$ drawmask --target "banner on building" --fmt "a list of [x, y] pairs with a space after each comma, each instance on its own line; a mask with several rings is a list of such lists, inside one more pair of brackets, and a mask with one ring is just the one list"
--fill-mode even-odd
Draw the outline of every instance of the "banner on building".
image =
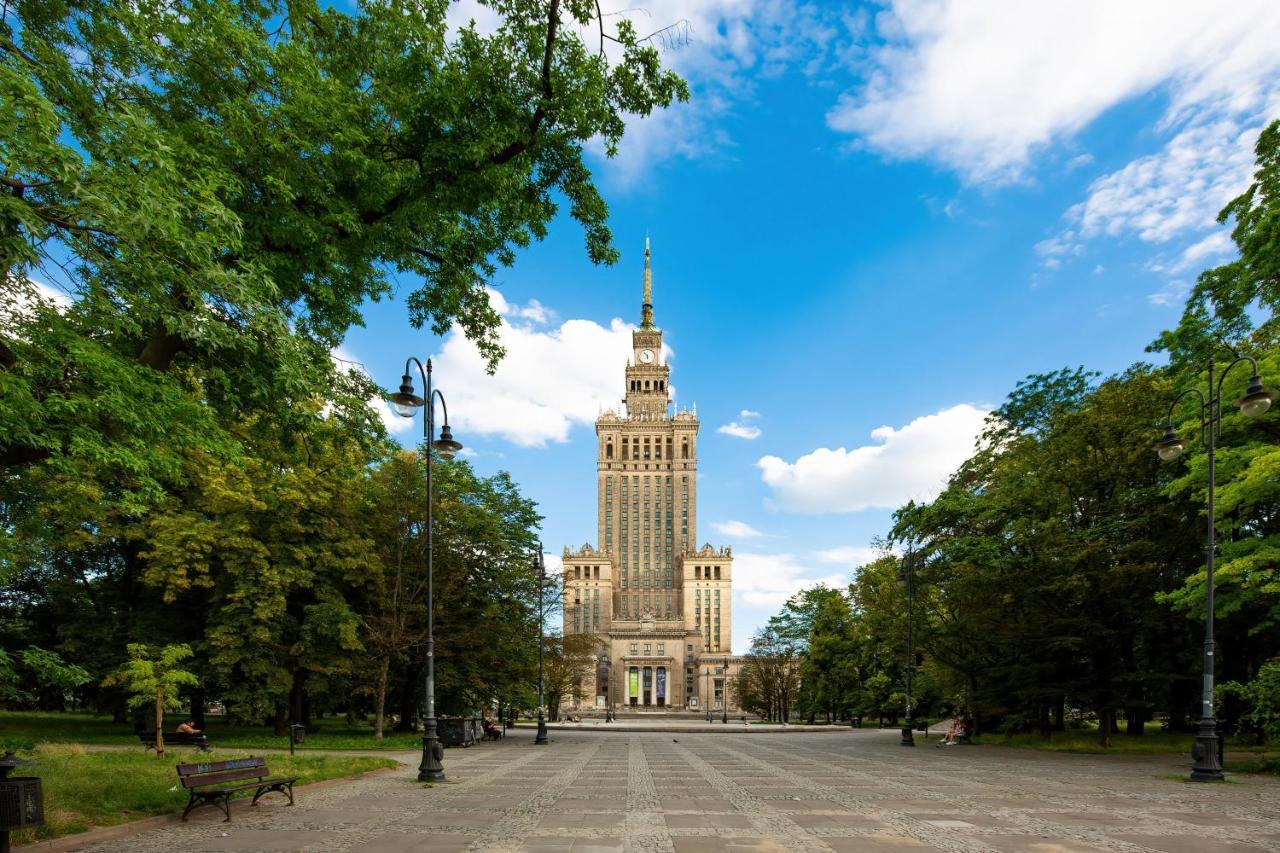
[[639, 672], [638, 668], [631, 668], [629, 675], [629, 696], [632, 697], [638, 698], [639, 694]]
[[665, 700], [666, 694], [666, 669], [660, 666], [657, 670], [656, 694], [659, 701]]

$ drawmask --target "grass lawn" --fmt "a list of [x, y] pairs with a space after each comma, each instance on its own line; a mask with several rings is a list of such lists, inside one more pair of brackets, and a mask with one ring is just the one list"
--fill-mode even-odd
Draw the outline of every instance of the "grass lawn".
[[[1034, 733], [1017, 734], [1009, 738], [996, 734], [979, 736], [973, 742], [986, 746], [1004, 746], [1051, 751], [1093, 754], [1181, 754], [1189, 757], [1195, 737], [1192, 733], [1153, 732], [1140, 736], [1121, 734], [1111, 735], [1111, 747], [1103, 747], [1098, 744], [1096, 731], [1081, 730], [1055, 733], [1047, 740]], [[1228, 736], [1225, 745], [1227, 756], [1226, 769], [1241, 772], [1280, 772], [1280, 748], [1274, 745], [1260, 746]], [[1247, 756], [1232, 756], [1246, 752]]]
[[[47, 742], [141, 746], [130, 723], [113, 723], [110, 717], [79, 713], [0, 712], [0, 747]], [[374, 741], [372, 724], [367, 722], [348, 727], [343, 717], [313, 721], [306, 733], [306, 743], [298, 749], [374, 749], [405, 750], [421, 747], [421, 735], [417, 733], [387, 733], [382, 741]], [[218, 717], [208, 716], [206, 733], [213, 748], [245, 749], [288, 748], [288, 738], [276, 736], [268, 726], [230, 726]], [[179, 715], [167, 715], [165, 729], [172, 730], [181, 720]]]
[[[79, 744], [42, 744], [23, 756], [40, 762], [34, 767], [21, 769], [14, 774], [41, 776], [44, 793], [45, 825], [15, 833], [13, 843], [19, 844], [127, 822], [153, 815], [180, 811], [187, 803], [187, 792], [179, 786], [174, 765], [194, 760], [192, 750], [168, 751], [164, 759], [157, 759], [153, 753], [87, 750]], [[360, 756], [270, 755], [267, 761], [273, 775], [298, 776], [298, 785], [395, 766], [393, 759]], [[200, 755], [200, 762], [245, 757], [245, 753], [225, 751]], [[297, 796], [306, 797], [305, 788]]]

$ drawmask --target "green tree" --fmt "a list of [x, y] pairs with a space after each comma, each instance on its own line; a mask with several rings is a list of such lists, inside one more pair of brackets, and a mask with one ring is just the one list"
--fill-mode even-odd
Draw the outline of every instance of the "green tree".
[[155, 749], [158, 757], [164, 757], [163, 712], [180, 710], [181, 705], [179, 695], [181, 688], [197, 685], [198, 678], [182, 667], [193, 655], [191, 648], [184, 644], [167, 645], [157, 650], [144, 644], [132, 643], [126, 648], [130, 659], [106, 680], [108, 686], [119, 685], [129, 694], [134, 704], [143, 707], [153, 704], [155, 717]]

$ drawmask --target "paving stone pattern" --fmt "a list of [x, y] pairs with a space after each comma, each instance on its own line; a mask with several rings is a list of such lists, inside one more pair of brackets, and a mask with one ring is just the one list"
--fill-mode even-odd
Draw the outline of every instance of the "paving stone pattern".
[[452, 853], [456, 851], [705, 853], [769, 851], [1016, 853], [1085, 853], [1099, 851], [1182, 853], [1240, 853], [1280, 850], [1280, 781], [1239, 775], [1228, 786], [1185, 783], [1185, 762], [1166, 757], [1080, 756], [967, 746], [939, 749], [922, 742], [913, 750], [897, 746], [897, 732], [842, 733], [761, 735], [558, 732], [549, 746], [533, 746], [531, 735], [520, 731], [501, 742], [445, 753], [449, 782], [426, 789], [408, 768], [313, 792], [299, 788], [297, 806], [235, 802], [231, 824], [213, 809], [204, 809], [187, 824], [165, 827], [91, 849], [100, 853], [164, 851], [365, 851], [369, 853]]

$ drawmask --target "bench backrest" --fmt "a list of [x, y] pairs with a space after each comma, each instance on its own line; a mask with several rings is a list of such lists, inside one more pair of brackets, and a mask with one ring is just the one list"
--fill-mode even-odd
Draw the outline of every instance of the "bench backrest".
[[247, 758], [214, 762], [179, 764], [177, 770], [183, 788], [189, 788], [226, 782], [260, 778], [270, 774], [265, 761], [262, 757], [251, 756]]

